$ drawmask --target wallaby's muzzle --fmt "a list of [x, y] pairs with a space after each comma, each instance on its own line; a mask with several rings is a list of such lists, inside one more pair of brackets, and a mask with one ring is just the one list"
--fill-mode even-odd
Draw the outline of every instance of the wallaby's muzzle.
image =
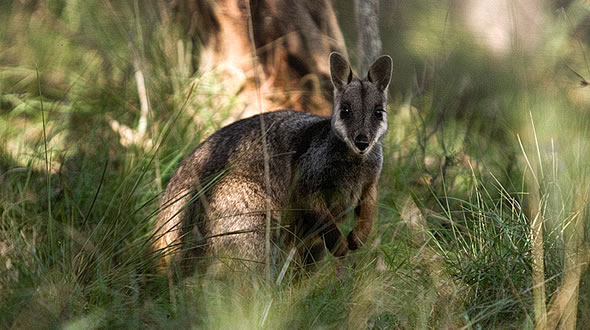
[[355, 145], [359, 150], [362, 153], [366, 150], [370, 143], [368, 137], [364, 134], [359, 134], [354, 140]]

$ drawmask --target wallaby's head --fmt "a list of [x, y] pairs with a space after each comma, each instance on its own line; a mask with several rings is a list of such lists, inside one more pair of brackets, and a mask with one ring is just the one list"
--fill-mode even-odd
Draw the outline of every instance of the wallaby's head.
[[380, 142], [387, 130], [387, 114], [386, 110], [387, 98], [387, 89], [390, 81], [392, 70], [392, 58], [386, 55], [380, 57], [370, 66], [366, 78], [360, 79], [354, 75], [348, 62], [341, 53], [333, 52], [330, 56], [330, 67], [331, 79], [334, 86], [334, 101], [331, 125], [338, 137], [344, 141], [355, 154], [368, 154], [376, 144]]

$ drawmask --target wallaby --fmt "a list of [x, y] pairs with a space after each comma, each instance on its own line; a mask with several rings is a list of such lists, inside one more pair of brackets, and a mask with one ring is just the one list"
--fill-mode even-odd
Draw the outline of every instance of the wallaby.
[[[348, 62], [340, 53], [332, 52], [329, 59], [331, 80], [334, 87], [333, 113], [331, 117], [322, 117], [297, 111], [285, 110], [266, 113], [241, 120], [222, 128], [204, 141], [182, 163], [167, 186], [156, 227], [156, 248], [164, 254], [164, 264], [181, 264], [184, 270], [193, 271], [196, 259], [242, 262], [264, 267], [266, 256], [266, 216], [271, 215], [273, 254], [295, 248], [299, 255], [304, 255], [314, 241], [319, 239], [335, 257], [342, 257], [350, 250], [355, 250], [366, 241], [376, 215], [377, 185], [382, 167], [382, 140], [388, 129], [386, 110], [387, 91], [392, 71], [392, 59], [388, 56], [381, 56], [370, 66], [367, 76], [362, 80], [354, 75]], [[336, 226], [354, 211], [355, 221], [352, 231], [345, 238]], [[268, 166], [266, 172], [263, 139], [266, 139]], [[259, 115], [263, 117], [266, 129], [262, 133]], [[271, 184], [267, 190], [267, 178]]]

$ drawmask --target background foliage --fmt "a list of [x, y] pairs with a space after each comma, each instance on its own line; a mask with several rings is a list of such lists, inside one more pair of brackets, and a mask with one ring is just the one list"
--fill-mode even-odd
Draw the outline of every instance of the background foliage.
[[[583, 0], [539, 4], [532, 21], [520, 18], [528, 9], [526, 1], [509, 2], [505, 11], [486, 10], [478, 17], [478, 0], [460, 4], [450, 1], [382, 1], [381, 24], [384, 52], [395, 58], [385, 164], [380, 186], [380, 213], [369, 245], [349, 256], [344, 266], [327, 259], [314, 271], [301, 277], [294, 274], [273, 281], [246, 275], [239, 286], [196, 277], [174, 285], [152, 270], [153, 255], [147, 248], [161, 193], [180, 160], [198, 145], [199, 141], [221, 127], [240, 99], [224, 91], [223, 84], [199, 78], [192, 53], [200, 47], [186, 39], [175, 22], [161, 20], [162, 3], [61, 0], [23, 1], [0, 1], [0, 166], [0, 323], [2, 327], [62, 326], [70, 328], [111, 327], [223, 327], [314, 328], [322, 327], [417, 328], [531, 328], [546, 316], [548, 328], [560, 322], [566, 327], [590, 323], [590, 278], [585, 271], [588, 259], [588, 135], [590, 93], [584, 77], [590, 77], [588, 47], [590, 7]], [[334, 2], [349, 48], [354, 50], [355, 34], [349, 2]], [[147, 126], [141, 129], [142, 106], [136, 72], [142, 72], [148, 103]], [[496, 24], [478, 30], [478, 22], [496, 18]], [[508, 16], [508, 34], [499, 29]], [[544, 266], [539, 280], [539, 255]], [[493, 43], [507, 36], [499, 47]]]

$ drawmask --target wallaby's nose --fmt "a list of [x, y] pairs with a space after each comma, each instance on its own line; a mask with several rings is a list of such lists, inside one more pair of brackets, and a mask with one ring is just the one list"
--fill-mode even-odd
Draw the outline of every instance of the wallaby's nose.
[[368, 146], [369, 144], [369, 140], [367, 136], [363, 134], [359, 134], [354, 140], [355, 144], [360, 151], [364, 151]]

